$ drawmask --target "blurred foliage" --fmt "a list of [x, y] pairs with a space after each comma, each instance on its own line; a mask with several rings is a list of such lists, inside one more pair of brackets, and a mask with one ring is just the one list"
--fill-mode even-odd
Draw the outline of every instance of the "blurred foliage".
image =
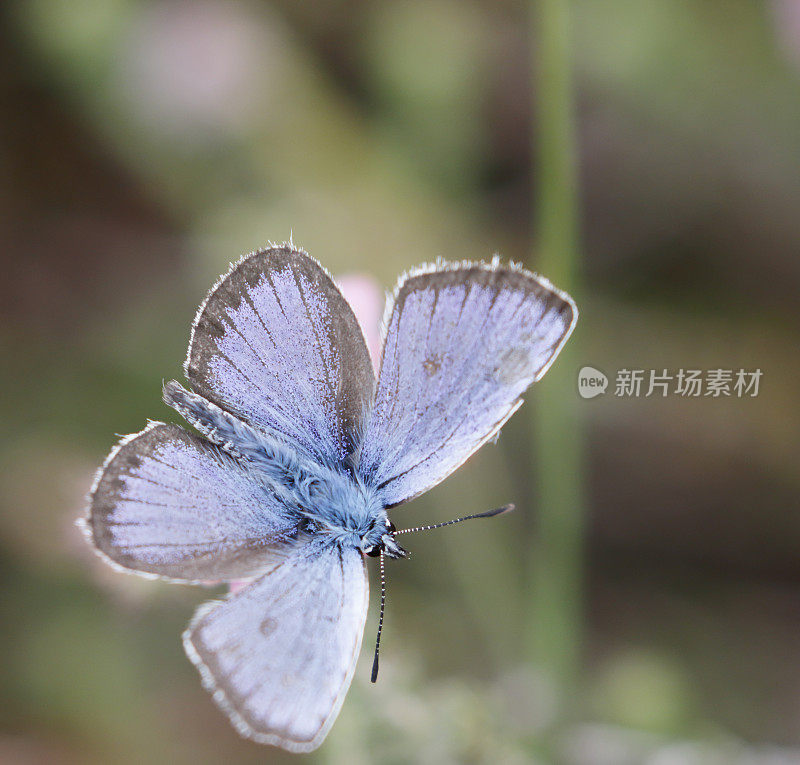
[[[402, 270], [427, 259], [504, 257], [533, 263], [532, 183], [541, 168], [530, 143], [532, 116], [546, 101], [530, 77], [530, 8], [521, 2], [433, 0], [276, 2], [97, 0], [10, 0], [0, 12], [0, 233], [4, 242], [0, 342], [5, 372], [0, 383], [0, 565], [4, 586], [0, 606], [1, 762], [288, 762], [292, 757], [241, 740], [206, 696], [178, 638], [195, 605], [218, 592], [148, 582], [116, 573], [95, 559], [71, 524], [114, 435], [139, 430], [147, 418], [173, 419], [160, 400], [161, 380], [179, 376], [193, 312], [213, 279], [241, 252], [291, 236], [336, 274], [367, 273], [388, 289]], [[800, 626], [800, 429], [797, 297], [800, 280], [800, 8], [795, 0], [690, 0], [650, 2], [586, 0], [572, 3], [584, 280], [575, 369], [587, 363], [602, 370], [760, 367], [764, 374], [757, 399], [573, 398], [587, 425], [584, 645], [580, 677], [570, 700], [578, 714], [558, 724], [558, 759], [575, 764], [800, 762], [798, 630]], [[394, 515], [399, 525], [434, 521], [515, 501], [517, 514], [414, 538], [411, 562], [390, 564], [382, 678], [370, 687], [365, 657], [339, 721], [315, 759], [321, 762], [534, 762], [563, 692], [528, 660], [523, 636], [531, 615], [528, 580], [539, 496], [527, 419], [520, 414], [506, 426], [497, 446], [484, 449], [446, 483]], [[535, 388], [525, 408], [536, 412]]]

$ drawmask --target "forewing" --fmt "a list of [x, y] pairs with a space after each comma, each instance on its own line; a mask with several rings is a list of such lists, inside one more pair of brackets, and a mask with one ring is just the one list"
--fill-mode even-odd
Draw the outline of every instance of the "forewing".
[[578, 314], [570, 297], [554, 289], [547, 281], [519, 268], [501, 268], [494, 264], [447, 265], [412, 275], [400, 284], [388, 321], [374, 408], [366, 427], [359, 458], [360, 474], [374, 485], [381, 487], [386, 505], [395, 505], [414, 497], [443, 480], [498, 430], [520, 404], [523, 391], [542, 376], [570, 334]]
[[368, 583], [362, 556], [357, 551], [312, 542], [300, 548], [276, 568], [223, 603], [211, 603], [201, 607], [184, 635], [184, 645], [191, 660], [198, 666], [206, 686], [242, 735], [260, 742], [280, 746], [291, 751], [312, 751], [321, 743], [337, 715], [351, 680], [360, 647], [367, 607]]
[[84, 528], [99, 551], [114, 563], [137, 572], [185, 581], [228, 580], [253, 576], [261, 573], [282, 556], [287, 538], [294, 532], [294, 526], [271, 494], [268, 486], [216, 447], [174, 425], [153, 423], [141, 432], [125, 438], [111, 453], [99, 473], [91, 494], [89, 514]]
[[351, 309], [327, 273], [305, 253], [284, 245], [246, 255], [217, 283], [199, 309], [194, 325], [185, 367], [188, 379], [199, 393], [230, 412], [267, 431], [276, 432], [317, 458], [337, 462], [353, 450], [355, 435], [374, 392], [374, 377], [368, 352], [358, 323]]

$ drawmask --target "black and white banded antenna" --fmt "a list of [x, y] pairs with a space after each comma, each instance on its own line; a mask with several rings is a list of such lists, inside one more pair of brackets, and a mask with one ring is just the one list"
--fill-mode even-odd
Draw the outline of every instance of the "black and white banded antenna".
[[513, 504], [508, 504], [501, 507], [491, 510], [454, 519], [446, 522], [404, 529], [393, 532], [395, 536], [397, 535], [422, 531], [426, 531], [451, 525], [464, 521], [472, 519], [494, 517], [516, 509]]
[[379, 666], [379, 651], [381, 635], [383, 625], [385, 605], [385, 578], [384, 555], [383, 550], [380, 553], [380, 566], [381, 588], [380, 608], [379, 623], [377, 633], [374, 658], [371, 674], [371, 682], [375, 683], [377, 679]]
[[[410, 528], [392, 532], [394, 536], [413, 532], [426, 531], [451, 525], [464, 521], [479, 518], [490, 518], [515, 510], [514, 504], [508, 504], [495, 509], [454, 519], [446, 522]], [[379, 620], [370, 682], [375, 683], [377, 679], [379, 667], [379, 650], [384, 618], [386, 589], [385, 584], [385, 557], [382, 549], [380, 555], [380, 567], [381, 589]]]

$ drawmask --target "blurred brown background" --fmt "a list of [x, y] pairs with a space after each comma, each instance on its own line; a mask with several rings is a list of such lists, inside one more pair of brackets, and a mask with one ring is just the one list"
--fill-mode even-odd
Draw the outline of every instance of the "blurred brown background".
[[[116, 574], [95, 559], [73, 526], [92, 477], [117, 435], [140, 430], [148, 419], [174, 419], [160, 400], [161, 379], [179, 377], [193, 312], [214, 279], [241, 253], [290, 236], [336, 274], [367, 273], [388, 289], [403, 269], [434, 257], [485, 259], [495, 251], [536, 268], [534, 116], [541, 101], [531, 69], [530, 5], [512, 0], [255, 1], [13, 0], [0, 11], [0, 346], [4, 365], [0, 386], [0, 762], [289, 762], [291, 756], [241, 740], [209, 700], [178, 639], [196, 604], [215, 594]], [[557, 475], [557, 480], [583, 482], [586, 497], [580, 675], [572, 687], [556, 688], [529, 658], [531, 551], [537, 528], [537, 481], [531, 424], [538, 403], [535, 388], [496, 446], [484, 449], [441, 487], [393, 515], [399, 527], [517, 502], [517, 514], [412, 538], [412, 561], [390, 565], [382, 678], [370, 687], [367, 649], [339, 721], [314, 760], [334, 763], [405, 762], [730, 763], [800, 762], [800, 446], [798, 290], [800, 286], [800, 2], [587, 0], [572, 3], [581, 219], [581, 314], [567, 380], [588, 364], [612, 379], [605, 396], [573, 402], [585, 424], [585, 475]], [[619, 369], [719, 368], [763, 370], [758, 397], [616, 397], [613, 378]], [[558, 694], [569, 694], [566, 717]]]

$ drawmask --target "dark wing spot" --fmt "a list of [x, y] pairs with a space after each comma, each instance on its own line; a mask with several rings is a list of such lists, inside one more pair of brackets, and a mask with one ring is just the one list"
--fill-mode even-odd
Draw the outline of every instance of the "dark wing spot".
[[438, 355], [434, 355], [427, 357], [423, 363], [423, 368], [428, 376], [432, 376], [440, 370], [442, 364], [441, 359]]
[[278, 626], [278, 624], [276, 620], [270, 617], [266, 617], [261, 623], [259, 629], [263, 636], [268, 636], [276, 630]]

